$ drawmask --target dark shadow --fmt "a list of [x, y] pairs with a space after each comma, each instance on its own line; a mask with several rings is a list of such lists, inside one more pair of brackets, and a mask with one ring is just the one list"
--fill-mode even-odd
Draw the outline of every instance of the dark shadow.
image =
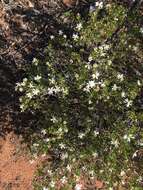
[[[31, 142], [31, 138], [33, 134], [40, 131], [35, 125], [38, 115], [34, 116], [31, 112], [23, 113], [20, 112], [19, 103], [19, 94], [15, 90], [15, 86], [17, 82], [20, 82], [25, 75], [25, 69], [31, 62], [34, 57], [44, 57], [43, 50], [47, 45], [51, 35], [57, 35], [58, 31], [62, 29], [69, 38], [73, 32], [69, 26], [60, 22], [59, 18], [63, 11], [67, 11], [66, 7], [62, 7], [58, 10], [57, 7], [48, 6], [46, 10], [42, 5], [37, 4], [36, 9], [20, 7], [9, 7], [5, 10], [5, 14], [4, 18], [8, 25], [8, 31], [6, 31], [4, 27], [0, 28], [0, 136], [4, 137], [7, 132], [14, 131], [17, 135], [22, 135], [24, 140], [27, 142]], [[84, 9], [87, 13], [89, 6], [89, 4], [81, 7], [83, 15]], [[75, 12], [79, 11], [79, 8], [75, 8]]]

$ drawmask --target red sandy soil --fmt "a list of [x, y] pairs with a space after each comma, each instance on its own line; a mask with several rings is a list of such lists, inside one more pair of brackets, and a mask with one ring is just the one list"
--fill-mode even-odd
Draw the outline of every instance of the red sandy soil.
[[32, 181], [36, 170], [40, 162], [40, 159], [35, 160], [31, 162], [30, 157], [31, 156], [25, 153], [27, 152], [23, 150], [25, 149], [23, 146], [20, 142], [20, 139], [12, 132], [5, 136], [5, 138], [1, 138], [0, 141], [0, 190], [32, 190]]

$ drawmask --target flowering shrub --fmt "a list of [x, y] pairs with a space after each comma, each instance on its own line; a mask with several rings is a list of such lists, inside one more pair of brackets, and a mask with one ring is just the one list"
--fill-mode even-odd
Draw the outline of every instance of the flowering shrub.
[[[139, 103], [138, 99], [142, 87], [143, 81], [141, 77], [141, 65], [135, 66], [142, 59], [140, 38], [142, 34], [140, 27], [133, 25], [130, 31], [126, 26], [119, 28], [127, 17], [127, 9], [124, 7], [115, 3], [104, 4], [100, 2], [91, 7], [88, 22], [81, 18], [80, 15], [73, 16], [74, 23], [71, 28], [75, 31], [68, 37], [65, 32], [60, 30], [55, 36], [50, 36], [49, 44], [45, 51], [45, 56], [44, 60], [34, 59], [31, 66], [28, 71], [27, 78], [24, 78], [22, 82], [17, 84], [16, 88], [23, 94], [20, 98], [21, 108], [22, 111], [31, 110], [40, 112], [38, 124], [41, 128], [41, 132], [35, 137], [33, 147], [34, 152], [41, 151], [46, 154], [51, 151], [56, 162], [51, 166], [46, 166], [41, 170], [40, 175], [47, 176], [42, 180], [42, 184], [36, 185], [37, 189], [46, 189], [47, 186], [51, 189], [56, 189], [55, 185], [60, 181], [61, 189], [69, 189], [75, 186], [79, 186], [74, 183], [81, 177], [85, 175], [91, 178], [98, 178], [104, 181], [106, 189], [111, 189], [122, 184], [128, 189], [140, 189], [140, 184], [142, 180], [139, 173], [136, 170], [132, 160], [137, 157], [137, 153], [143, 145], [143, 133], [140, 127], [143, 121], [143, 115], [139, 108]], [[113, 37], [117, 29], [118, 36]], [[132, 20], [129, 15], [129, 19]]]

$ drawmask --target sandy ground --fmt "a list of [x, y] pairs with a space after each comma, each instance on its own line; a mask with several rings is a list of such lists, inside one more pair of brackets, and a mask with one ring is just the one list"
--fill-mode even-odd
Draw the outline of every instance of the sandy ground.
[[0, 141], [0, 190], [32, 190], [32, 181], [36, 170], [40, 162], [40, 160], [39, 159], [32, 161], [30, 159], [29, 155], [25, 153], [23, 145], [21, 145], [20, 140], [15, 134], [11, 132], [4, 137], [6, 138], [1, 138]]

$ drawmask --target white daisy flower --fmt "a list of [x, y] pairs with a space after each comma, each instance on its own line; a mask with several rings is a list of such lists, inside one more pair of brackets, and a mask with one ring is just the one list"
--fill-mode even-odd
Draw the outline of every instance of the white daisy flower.
[[67, 179], [64, 175], [61, 180], [60, 180], [62, 184], [63, 184], [67, 183]]
[[43, 187], [43, 190], [49, 190], [49, 188], [45, 187]]
[[39, 81], [41, 78], [41, 76], [37, 75], [38, 76], [34, 77], [34, 80]]
[[61, 159], [64, 160], [68, 158], [68, 153], [64, 153], [61, 155]]
[[66, 40], [67, 36], [65, 33], [63, 36]]
[[121, 171], [120, 176], [124, 176], [126, 173], [123, 171]]
[[103, 2], [102, 1], [100, 2], [96, 2], [95, 5], [97, 7], [100, 9], [104, 8], [103, 7]]
[[95, 152], [91, 155], [95, 158], [99, 157], [98, 156], [98, 154], [99, 153]]
[[88, 86], [91, 88], [93, 88], [95, 85], [95, 81], [92, 80], [88, 82]]
[[27, 97], [30, 99], [32, 99], [33, 95], [32, 93], [27, 93]]
[[30, 160], [30, 162], [29, 160], [30, 164], [34, 164], [35, 160]]
[[78, 136], [81, 140], [85, 135], [84, 133], [79, 133]]
[[63, 31], [61, 30], [59, 30], [59, 35], [63, 35]]
[[48, 134], [47, 133], [45, 129], [44, 129], [40, 131], [42, 132], [41, 133], [44, 135]]
[[23, 92], [23, 88], [21, 86], [19, 89], [20, 92]]
[[125, 102], [127, 107], [130, 107], [132, 105], [133, 101], [128, 99], [127, 97], [125, 100]]
[[116, 91], [118, 88], [116, 84], [114, 84], [112, 88], [113, 91]]
[[120, 81], [123, 81], [124, 79], [124, 75], [122, 74], [118, 74], [117, 77]]
[[141, 33], [143, 33], [143, 27], [141, 27], [140, 30]]
[[83, 186], [82, 184], [76, 184], [75, 188], [73, 189], [78, 190], [82, 190]]
[[116, 148], [120, 145], [119, 144], [118, 140], [115, 140], [111, 141], [111, 144], [115, 146]]
[[66, 146], [62, 143], [59, 144], [59, 145], [61, 149], [64, 149], [65, 147]]
[[132, 156], [132, 158], [138, 157], [137, 156], [138, 149], [137, 152], [136, 150]]
[[51, 40], [54, 39], [54, 35], [51, 35], [50, 38]]
[[90, 63], [93, 59], [92, 56], [89, 56], [88, 60]]
[[94, 134], [95, 137], [99, 135], [99, 131], [96, 131], [95, 129]]
[[53, 181], [51, 181], [49, 185], [50, 185], [50, 187], [54, 188], [55, 186], [55, 182]]
[[66, 169], [69, 171], [71, 171], [71, 166], [69, 165], [67, 165]]
[[125, 92], [123, 90], [121, 93], [121, 97], [125, 97]]
[[76, 27], [76, 28], [79, 32], [82, 28], [82, 23], [78, 23]]
[[139, 79], [137, 82], [138, 87], [139, 86], [141, 86], [141, 83]]
[[72, 38], [76, 41], [79, 37], [78, 34], [73, 34]]
[[40, 90], [38, 89], [34, 89], [33, 91], [33, 95], [38, 95], [40, 92]]

